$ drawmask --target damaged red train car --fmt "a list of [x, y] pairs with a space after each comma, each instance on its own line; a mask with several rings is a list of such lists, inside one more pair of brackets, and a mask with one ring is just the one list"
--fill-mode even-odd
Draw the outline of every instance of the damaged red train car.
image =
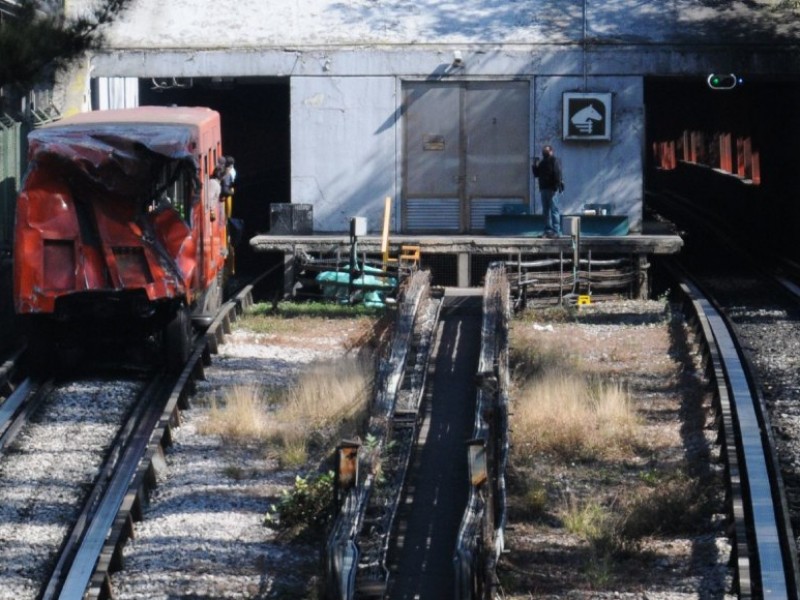
[[222, 152], [220, 114], [205, 107], [149, 107], [82, 113], [42, 127], [29, 134], [29, 164], [17, 202], [14, 238], [14, 306], [27, 335], [32, 364], [44, 365], [54, 358], [78, 354], [107, 340], [130, 344], [141, 340], [171, 367], [183, 365], [191, 347], [192, 323], [207, 323], [221, 304], [228, 251], [224, 204], [219, 201], [219, 187], [209, 179]]

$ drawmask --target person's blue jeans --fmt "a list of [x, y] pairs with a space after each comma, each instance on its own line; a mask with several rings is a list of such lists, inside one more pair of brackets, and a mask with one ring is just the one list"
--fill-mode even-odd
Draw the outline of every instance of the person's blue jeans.
[[561, 229], [560, 212], [558, 198], [555, 190], [543, 189], [541, 191], [544, 219], [545, 222], [544, 227], [545, 234], [550, 234], [561, 235]]

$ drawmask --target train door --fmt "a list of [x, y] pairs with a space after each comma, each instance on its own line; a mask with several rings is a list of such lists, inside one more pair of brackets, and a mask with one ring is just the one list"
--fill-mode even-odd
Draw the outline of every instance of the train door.
[[529, 205], [529, 87], [527, 82], [408, 82], [402, 87], [405, 113], [402, 227], [404, 232], [477, 232], [483, 230], [485, 215], [502, 213], [505, 204]]

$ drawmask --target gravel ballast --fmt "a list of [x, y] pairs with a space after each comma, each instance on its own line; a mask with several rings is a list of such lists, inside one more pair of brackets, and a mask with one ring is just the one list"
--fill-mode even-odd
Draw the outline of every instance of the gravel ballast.
[[[285, 336], [256, 335], [238, 329], [222, 344], [198, 389], [192, 408], [184, 412], [172, 446], [167, 453], [168, 467], [162, 474], [144, 516], [124, 550], [124, 569], [111, 579], [116, 598], [164, 598], [187, 597], [240, 598], [310, 598], [310, 578], [319, 568], [319, 546], [285, 541], [278, 532], [264, 525], [263, 516], [282, 491], [290, 488], [301, 470], [284, 470], [260, 447], [226, 443], [218, 437], [199, 434], [212, 399], [228, 386], [251, 384], [273, 387], [291, 384], [303, 367], [316, 360], [345, 355], [359, 327], [340, 322]], [[697, 393], [696, 358], [687, 347], [680, 347], [671, 336], [682, 329], [665, 316], [664, 303], [627, 301], [594, 305], [585, 311], [586, 319], [565, 322], [513, 321], [513, 329], [525, 327], [539, 335], [569, 337], [583, 343], [587, 360], [604, 372], [627, 378], [632, 391], [651, 412], [647, 425], [675, 442], [669, 452], [709, 461], [711, 469], [721, 468], [709, 447], [714, 436], [712, 415], [708, 414], [708, 398], [684, 395]], [[581, 541], [568, 537], [550, 522], [534, 523], [520, 520], [512, 509], [512, 529], [507, 534], [508, 560], [500, 571], [517, 569], [515, 587], [525, 586], [525, 574], [539, 575], [530, 588], [507, 598], [562, 597], [698, 598], [730, 595], [729, 545], [723, 516], [717, 515], [696, 535], [646, 540], [643, 546], [653, 558], [650, 563], [634, 563], [650, 571], [620, 571], [595, 589], [581, 584]], [[589, 471], [575, 477], [559, 465], [542, 465], [557, 482], [588, 495], [607, 493]], [[700, 418], [693, 417], [692, 433], [684, 429], [690, 402], [699, 402]]]
[[304, 597], [309, 585], [309, 576], [317, 567], [318, 547], [282, 541], [277, 531], [264, 526], [264, 515], [283, 490], [290, 490], [300, 470], [280, 470], [276, 459], [265, 452], [263, 444], [228, 443], [218, 437], [197, 432], [208, 417], [210, 404], [233, 386], [285, 387], [294, 382], [304, 367], [317, 360], [330, 360], [346, 353], [350, 338], [360, 330], [354, 322], [319, 322], [325, 328], [286, 336], [255, 334], [238, 329], [226, 338], [206, 371], [206, 380], [199, 382], [192, 409], [182, 412], [181, 426], [175, 429], [173, 445], [167, 451], [167, 466], [152, 494], [143, 521], [135, 524], [135, 535], [124, 547], [124, 569], [113, 576], [112, 585], [116, 599], [143, 599], [187, 597], [232, 598]]
[[111, 382], [102, 380], [81, 380], [56, 388], [0, 461], [0, 599], [7, 600], [37, 599], [54, 566], [58, 551], [69, 533], [87, 493], [102, 467], [106, 454], [142, 386], [141, 382]]

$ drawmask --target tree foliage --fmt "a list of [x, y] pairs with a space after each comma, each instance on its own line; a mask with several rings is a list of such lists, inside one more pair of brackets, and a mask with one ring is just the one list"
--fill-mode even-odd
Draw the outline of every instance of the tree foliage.
[[43, 0], [21, 0], [13, 16], [0, 19], [0, 86], [13, 86], [21, 90], [27, 90], [46, 76], [64, 69], [85, 52], [98, 47], [102, 44], [101, 26], [110, 23], [131, 0], [103, 0], [90, 15], [74, 19], [66, 19], [63, 14], [43, 10]]

